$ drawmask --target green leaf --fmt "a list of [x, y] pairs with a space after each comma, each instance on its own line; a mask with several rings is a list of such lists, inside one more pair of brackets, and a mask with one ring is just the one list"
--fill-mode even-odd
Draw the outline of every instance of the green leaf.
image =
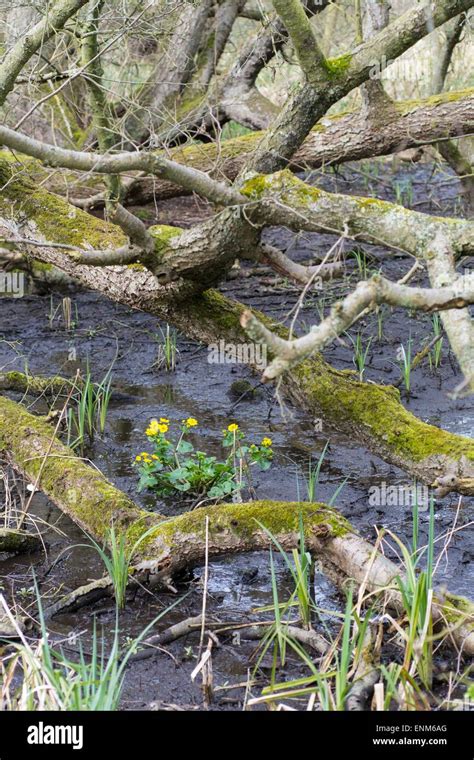
[[191, 453], [194, 449], [193, 445], [189, 442], [185, 440], [181, 440], [177, 447], [176, 448], [177, 453], [182, 454]]

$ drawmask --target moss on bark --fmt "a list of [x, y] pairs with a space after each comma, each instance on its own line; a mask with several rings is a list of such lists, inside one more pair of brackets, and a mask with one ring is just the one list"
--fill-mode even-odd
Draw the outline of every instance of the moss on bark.
[[29, 392], [34, 394], [46, 392], [50, 392], [54, 393], [63, 392], [69, 389], [74, 381], [59, 377], [48, 378], [30, 375], [17, 371], [10, 371], [8, 372], [0, 372], [0, 390], [11, 390], [25, 392]]
[[8, 528], [0, 528], [0, 552], [11, 553], [19, 553], [32, 551], [42, 546], [39, 536], [22, 531]]
[[21, 405], [0, 395], [0, 450], [9, 453], [15, 465], [31, 482], [35, 482], [40, 474], [38, 487], [81, 526], [99, 540], [103, 540], [113, 522], [124, 529], [137, 520], [142, 520], [149, 515], [139, 509], [127, 496], [114, 486], [97, 470], [88, 465], [55, 437], [51, 426], [43, 420], [32, 415]]

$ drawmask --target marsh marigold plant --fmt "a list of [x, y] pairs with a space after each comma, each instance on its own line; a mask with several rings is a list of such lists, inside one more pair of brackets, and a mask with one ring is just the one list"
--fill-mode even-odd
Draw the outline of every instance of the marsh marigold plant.
[[183, 419], [174, 436], [170, 431], [170, 421], [165, 417], [150, 420], [145, 430], [149, 445], [147, 451], [143, 451], [134, 458], [139, 474], [138, 490], [149, 489], [164, 497], [180, 493], [196, 498], [222, 499], [241, 489], [246, 483], [250, 485], [250, 468], [257, 465], [260, 470], [267, 470], [271, 465], [273, 456], [272, 441], [269, 437], [264, 437], [260, 444], [247, 444], [243, 433], [237, 423], [231, 423], [222, 433], [222, 447], [227, 456], [220, 461], [215, 457], [197, 449], [189, 438], [191, 431], [195, 440], [198, 421], [193, 417]]

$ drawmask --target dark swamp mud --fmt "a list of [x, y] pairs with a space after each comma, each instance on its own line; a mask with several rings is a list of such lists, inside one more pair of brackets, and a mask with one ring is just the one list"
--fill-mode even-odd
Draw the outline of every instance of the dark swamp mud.
[[[256, 497], [283, 500], [306, 499], [305, 477], [310, 459], [315, 463], [329, 440], [321, 471], [316, 500], [328, 501], [344, 481], [335, 503], [367, 539], [374, 540], [375, 526], [391, 528], [407, 544], [411, 539], [412, 513], [406, 506], [371, 506], [370, 488], [385, 482], [387, 486], [408, 485], [407, 475], [321, 424], [315, 431], [313, 423], [294, 407], [280, 408], [270, 388], [259, 387], [239, 400], [234, 383], [243, 380], [256, 387], [259, 379], [240, 364], [210, 364], [208, 349], [179, 336], [177, 370], [169, 373], [156, 365], [163, 324], [149, 315], [131, 311], [91, 292], [71, 291], [74, 327], [66, 331], [60, 306], [64, 293], [31, 293], [19, 299], [0, 298], [0, 370], [28, 369], [32, 374], [74, 376], [77, 369], [90, 367], [93, 378], [99, 381], [112, 366], [113, 392], [105, 433], [86, 454], [115, 484], [148, 509], [170, 514], [180, 513], [187, 506], [171, 501], [164, 504], [146, 492], [137, 495], [134, 457], [146, 444], [144, 431], [150, 417], [165, 416], [175, 423], [190, 415], [198, 419], [200, 446], [218, 455], [221, 430], [235, 421], [252, 441], [270, 434], [275, 452], [274, 465], [268, 472], [255, 474]], [[81, 546], [86, 536], [40, 494], [34, 495], [33, 512], [47, 545], [47, 553], [0, 558], [0, 585], [24, 608], [33, 607], [32, 585], [34, 570], [46, 599], [101, 576], [104, 570], [95, 552]], [[458, 180], [429, 164], [393, 166], [392, 162], [382, 160], [314, 174], [311, 179], [326, 189], [395, 200], [418, 210], [447, 215], [459, 212]], [[354, 370], [352, 340], [360, 333], [363, 347], [368, 347], [364, 379], [391, 384], [402, 381], [397, 352], [411, 340], [413, 357], [434, 337], [431, 317], [386, 309], [359, 322], [357, 328], [325, 350], [325, 356], [335, 367]], [[204, 702], [198, 681], [191, 683], [190, 675], [196, 664], [199, 634], [192, 634], [160, 650], [150, 659], [133, 662], [128, 671], [122, 704], [125, 710], [172, 706], [201, 709]], [[252, 553], [210, 563], [207, 612], [209, 618], [235, 623], [268, 619], [268, 614], [257, 610], [272, 602], [268, 553]], [[471, 397], [454, 400], [448, 395], [460, 381], [459, 370], [444, 337], [439, 368], [430, 367], [426, 357], [412, 373], [409, 399], [401, 388], [404, 404], [422, 419], [467, 436], [473, 436], [474, 406]], [[369, 274], [379, 269], [395, 280], [412, 267], [413, 259], [388, 249], [345, 242], [347, 280], [332, 282], [309, 294], [297, 317], [300, 326], [313, 324], [358, 279], [364, 266]], [[256, 643], [230, 633], [220, 636], [213, 653], [215, 696], [211, 709], [236, 709], [241, 705], [248, 677], [261, 686], [271, 662], [264, 660], [254, 675]], [[300, 289], [260, 267], [236, 266], [221, 291], [284, 321], [298, 300]], [[440, 560], [436, 580], [454, 592], [473, 597], [474, 549], [470, 524], [474, 517], [474, 500], [464, 497], [447, 557]], [[102, 601], [76, 612], [56, 616], [50, 623], [52, 634], [74, 650], [77, 634], [86, 641], [94, 618], [110, 638], [116, 622], [113, 603]], [[300, 234], [279, 228], [268, 230], [265, 237], [289, 252], [295, 261], [316, 263], [336, 241], [333, 235]], [[140, 590], [121, 616], [121, 637], [135, 637], [159, 612], [177, 600], [174, 595]], [[187, 226], [206, 215], [206, 207], [192, 199], [177, 199], [139, 210], [145, 221]], [[182, 601], [162, 618], [158, 630], [200, 612], [202, 603], [202, 570], [197, 568], [177, 585]], [[440, 537], [450, 531], [456, 516], [459, 498], [454, 493], [436, 501], [436, 534]], [[328, 578], [315, 574], [315, 597], [322, 610], [341, 609], [342, 599]], [[276, 559], [281, 598], [291, 583], [284, 563]], [[301, 666], [290, 657], [279, 677], [298, 676]], [[25, 401], [35, 411], [44, 412], [44, 403], [28, 397]], [[420, 541], [427, 535], [427, 514], [421, 512]], [[446, 667], [440, 654], [437, 664], [440, 672]]]

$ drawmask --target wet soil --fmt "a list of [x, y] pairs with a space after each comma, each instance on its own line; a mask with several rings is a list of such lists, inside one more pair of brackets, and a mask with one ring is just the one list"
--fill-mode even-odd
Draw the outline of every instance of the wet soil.
[[[219, 456], [221, 430], [234, 420], [253, 441], [270, 434], [276, 456], [272, 470], [257, 475], [254, 484], [258, 497], [285, 500], [307, 499], [305, 477], [310, 459], [316, 461], [328, 440], [330, 444], [322, 466], [316, 499], [327, 502], [345, 479], [336, 504], [366, 538], [374, 539], [376, 525], [391, 528], [407, 543], [411, 540], [412, 514], [406, 506], [370, 506], [369, 489], [375, 485], [411, 485], [406, 474], [322, 425], [315, 433], [313, 422], [295, 408], [280, 409], [269, 388], [261, 389], [236, 404], [231, 384], [244, 378], [254, 385], [259, 381], [242, 365], [209, 363], [209, 350], [178, 335], [178, 364], [173, 374], [155, 366], [164, 325], [151, 316], [119, 306], [92, 292], [72, 292], [74, 328], [66, 331], [60, 306], [63, 294], [29, 294], [20, 299], [0, 298], [0, 369], [28, 369], [32, 374], [73, 376], [77, 368], [89, 368], [97, 381], [112, 367], [114, 390], [105, 433], [86, 454], [114, 483], [148, 509], [173, 514], [184, 510], [183, 504], [158, 502], [150, 493], [137, 494], [133, 457], [146, 446], [144, 430], [150, 417], [167, 416], [173, 424], [190, 415], [199, 419], [200, 446]], [[74, 545], [86, 542], [83, 533], [40, 494], [35, 496], [33, 514], [44, 535], [49, 552], [0, 560], [0, 582], [23, 608], [32, 607], [32, 566], [40, 579], [44, 595], [51, 596], [101, 576], [104, 571], [94, 551]], [[427, 164], [394, 167], [384, 160], [345, 167], [339, 172], [313, 173], [311, 180], [326, 189], [404, 201], [417, 210], [440, 214], [459, 214], [459, 185], [454, 177]], [[195, 664], [199, 638], [193, 634], [129, 669], [123, 701], [126, 710], [157, 706], [202, 707], [202, 692], [189, 678]], [[208, 615], [236, 622], [269, 618], [256, 609], [272, 602], [268, 554], [254, 553], [210, 563]], [[390, 384], [401, 380], [397, 351], [411, 339], [413, 356], [434, 336], [430, 317], [384, 308], [381, 336], [378, 315], [370, 315], [350, 331], [353, 339], [360, 330], [364, 346], [370, 341], [364, 379]], [[411, 398], [403, 398], [408, 408], [423, 419], [457, 433], [472, 437], [474, 414], [472, 398], [454, 400], [448, 395], [462, 378], [444, 338], [440, 368], [430, 368], [427, 359], [413, 372]], [[297, 301], [300, 289], [266, 271], [242, 266], [220, 287], [224, 293], [285, 321]], [[246, 682], [255, 662], [255, 643], [226, 637], [214, 651], [213, 666], [216, 695], [213, 709], [239, 709], [244, 690], [233, 686]], [[465, 497], [457, 521], [458, 530], [437, 570], [438, 583], [472, 598], [474, 574], [474, 546], [470, 524], [474, 517], [474, 501]], [[350, 252], [356, 245], [345, 243], [348, 276], [308, 295], [298, 317], [299, 330], [319, 321], [321, 315], [360, 278], [360, 267]], [[267, 240], [288, 251], [296, 261], [313, 263], [322, 258], [335, 241], [334, 235], [296, 234], [280, 228], [266, 231]], [[74, 614], [57, 616], [50, 627], [60, 639], [91, 630], [93, 617], [110, 637], [116, 623], [111, 603], [102, 602]], [[171, 594], [139, 593], [120, 621], [121, 636], [135, 637], [151, 619], [177, 599]], [[188, 226], [203, 218], [207, 207], [190, 199], [177, 199], [139, 210], [145, 221]], [[368, 272], [381, 270], [395, 280], [409, 270], [414, 261], [404, 254], [373, 246], [357, 246], [364, 254]], [[158, 630], [199, 612], [202, 602], [201, 569], [197, 569], [178, 589], [186, 597], [158, 623]], [[436, 533], [439, 538], [452, 528], [459, 500], [454, 494], [436, 501]], [[336, 368], [355, 369], [349, 336], [327, 348], [324, 355]], [[318, 574], [315, 580], [316, 599], [323, 609], [341, 609], [341, 599], [329, 580]], [[282, 599], [291, 592], [288, 573], [282, 561], [276, 561]], [[298, 676], [301, 666], [291, 659], [281, 675]], [[255, 694], [266, 676], [266, 660], [256, 674]], [[44, 411], [43, 402], [28, 398], [26, 402], [34, 411]], [[427, 515], [421, 512], [420, 541], [426, 535]], [[422, 275], [411, 284], [423, 284]]]

